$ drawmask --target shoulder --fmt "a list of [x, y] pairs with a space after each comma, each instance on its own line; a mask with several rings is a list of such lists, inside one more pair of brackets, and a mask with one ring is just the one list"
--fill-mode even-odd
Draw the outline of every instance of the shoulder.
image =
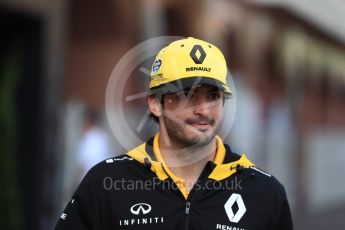
[[88, 172], [86, 176], [88, 178], [97, 178], [106, 176], [117, 177], [125, 177], [135, 168], [140, 167], [140, 164], [131, 157], [126, 154], [123, 154], [118, 156], [112, 157], [102, 161], [91, 168]]
[[253, 180], [257, 187], [258, 188], [268, 194], [270, 194], [273, 199], [284, 200], [286, 199], [286, 195], [285, 188], [275, 176], [257, 167], [253, 166], [252, 166], [248, 169], [253, 178]]

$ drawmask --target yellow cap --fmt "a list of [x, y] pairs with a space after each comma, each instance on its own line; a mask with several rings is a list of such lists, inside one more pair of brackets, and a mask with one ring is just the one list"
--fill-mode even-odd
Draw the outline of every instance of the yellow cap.
[[150, 89], [150, 93], [153, 94], [158, 92], [162, 94], [181, 91], [181, 90], [195, 86], [204, 84], [216, 86], [223, 91], [227, 96], [231, 96], [231, 91], [227, 85], [227, 68], [225, 59], [221, 51], [216, 46], [204, 41], [190, 37], [175, 41], [164, 48], [158, 53], [151, 69]]

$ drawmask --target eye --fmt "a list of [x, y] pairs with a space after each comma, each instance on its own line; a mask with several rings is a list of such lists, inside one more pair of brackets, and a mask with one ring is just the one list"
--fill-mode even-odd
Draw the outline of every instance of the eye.
[[208, 95], [209, 100], [213, 100], [211, 101], [216, 100], [217, 100], [221, 97], [220, 92], [216, 91], [212, 92], [211, 91]]

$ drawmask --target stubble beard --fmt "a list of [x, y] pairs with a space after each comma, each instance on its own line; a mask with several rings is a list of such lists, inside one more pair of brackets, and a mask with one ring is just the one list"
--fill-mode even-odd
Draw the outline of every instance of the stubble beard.
[[216, 135], [219, 130], [219, 126], [215, 121], [210, 129], [206, 130], [200, 130], [196, 129], [188, 124], [184, 121], [180, 120], [181, 121], [176, 121], [169, 118], [163, 115], [163, 120], [165, 124], [166, 132], [170, 141], [171, 145], [178, 148], [187, 148], [202, 147], [207, 145], [211, 143], [214, 139]]

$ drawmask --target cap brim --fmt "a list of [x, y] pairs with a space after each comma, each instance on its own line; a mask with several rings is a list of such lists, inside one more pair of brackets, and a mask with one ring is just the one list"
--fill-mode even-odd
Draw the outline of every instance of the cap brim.
[[169, 93], [174, 93], [182, 91], [182, 90], [198, 86], [199, 85], [208, 85], [217, 87], [219, 90], [223, 91], [226, 98], [230, 98], [232, 95], [232, 93], [228, 86], [217, 80], [213, 78], [207, 77], [203, 77], [197, 76], [199, 77], [192, 77], [181, 79], [163, 84], [163, 85], [150, 89], [149, 94], [150, 95], [160, 94], [163, 95]]

